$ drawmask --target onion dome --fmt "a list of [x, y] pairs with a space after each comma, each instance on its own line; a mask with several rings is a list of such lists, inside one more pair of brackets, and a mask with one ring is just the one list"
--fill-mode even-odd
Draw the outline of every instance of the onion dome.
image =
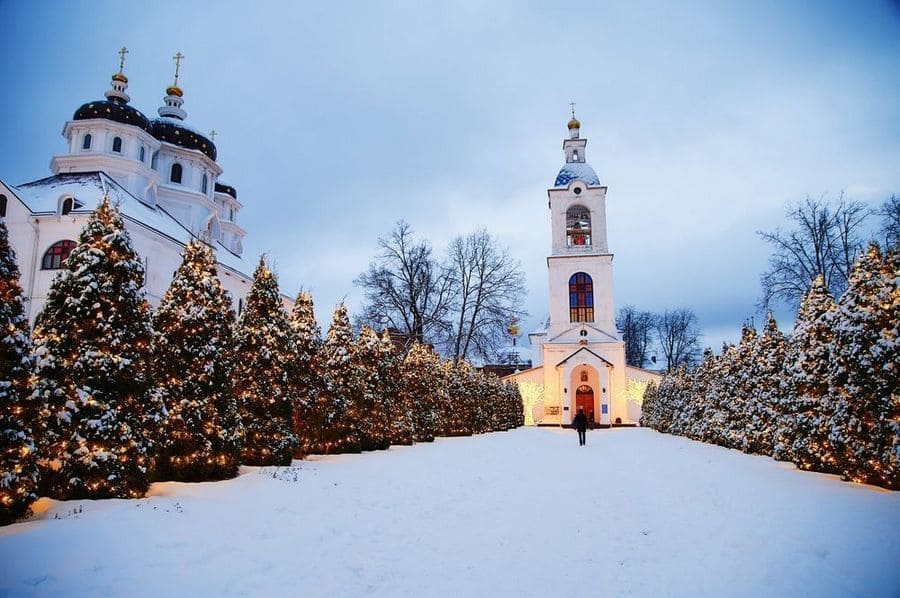
[[205, 135], [188, 127], [177, 118], [163, 116], [153, 120], [150, 124], [150, 133], [158, 140], [189, 149], [201, 151], [213, 161], [217, 159], [217, 150], [215, 144]]
[[215, 186], [215, 192], [220, 193], [224, 193], [229, 195], [237, 201], [237, 192], [234, 187], [216, 182], [214, 188]]
[[580, 121], [578, 121], [573, 115], [573, 118], [569, 121], [567, 126], [570, 131], [574, 129], [580, 129]]
[[600, 186], [601, 182], [598, 176], [592, 167], [586, 163], [582, 162], [567, 163], [562, 167], [557, 176], [554, 184], [554, 188], [563, 188], [568, 186], [571, 181], [576, 180], [582, 180], [588, 187]]
[[111, 76], [111, 88], [105, 92], [106, 99], [85, 103], [76, 110], [73, 116], [73, 120], [103, 119], [139, 127], [148, 132], [150, 131], [150, 121], [143, 113], [129, 105], [130, 98], [126, 92], [128, 80], [123, 71], [126, 48], [121, 48], [120, 53], [120, 70]]
[[189, 149], [201, 151], [215, 162], [217, 155], [217, 149], [212, 140], [205, 135], [187, 126], [183, 122], [187, 115], [186, 111], [182, 107], [184, 101], [182, 89], [178, 85], [178, 80], [181, 60], [185, 57], [179, 51], [173, 58], [176, 64], [174, 84], [167, 87], [163, 105], [157, 110], [160, 117], [151, 122], [151, 134], [158, 140]]
[[73, 120], [104, 119], [130, 125], [136, 126], [150, 133], [150, 122], [140, 111], [123, 102], [115, 100], [98, 100], [84, 104], [74, 112]]

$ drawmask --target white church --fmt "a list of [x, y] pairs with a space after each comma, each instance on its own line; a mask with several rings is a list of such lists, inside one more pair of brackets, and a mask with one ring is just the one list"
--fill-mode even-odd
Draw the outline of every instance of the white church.
[[581, 408], [592, 423], [601, 427], [635, 424], [640, 418], [640, 397], [645, 384], [660, 377], [656, 373], [626, 365], [624, 340], [616, 328], [613, 279], [613, 256], [607, 245], [606, 187], [586, 160], [585, 152], [587, 140], [580, 136], [580, 124], [573, 114], [568, 124], [569, 136], [563, 143], [565, 162], [548, 192], [552, 246], [548, 258], [550, 315], [548, 328], [528, 334], [532, 349], [532, 368], [505, 377], [519, 384], [526, 410], [526, 423], [542, 425], [568, 425]]
[[75, 245], [82, 227], [105, 194], [113, 204], [118, 204], [135, 249], [145, 262], [147, 300], [157, 306], [181, 261], [180, 252], [191, 239], [202, 239], [215, 249], [221, 283], [232, 295], [235, 309], [239, 311], [252, 282], [254, 263], [242, 258], [242, 240], [247, 232], [236, 223], [241, 206], [235, 189], [219, 180], [224, 169], [218, 164], [214, 134], [206, 135], [185, 123], [184, 91], [177, 85], [182, 54], [176, 54], [175, 80], [166, 90], [157, 118], [151, 119], [129, 104], [128, 79], [123, 72], [126, 49], [120, 51], [119, 71], [113, 74], [105, 99], [87, 102], [78, 108], [62, 130], [68, 149], [50, 160], [51, 177], [16, 185], [0, 180], [0, 216], [5, 220], [21, 273], [21, 284], [28, 301], [29, 316], [32, 323], [43, 306], [52, 280]]

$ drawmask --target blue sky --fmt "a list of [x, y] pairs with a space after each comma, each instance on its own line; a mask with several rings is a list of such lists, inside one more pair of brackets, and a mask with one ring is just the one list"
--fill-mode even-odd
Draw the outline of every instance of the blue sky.
[[377, 239], [403, 217], [440, 252], [450, 238], [484, 226], [509, 246], [528, 274], [530, 329], [547, 315], [546, 255], [550, 246], [546, 193], [563, 161], [561, 145], [572, 99], [588, 142], [587, 158], [608, 188], [609, 247], [615, 254], [616, 304], [655, 310], [684, 306], [696, 310], [710, 346], [738, 337], [740, 324], [754, 313], [768, 250], [754, 232], [780, 225], [787, 201], [840, 192], [875, 205], [900, 189], [900, 7], [892, 2], [439, 2], [256, 2], [61, 2], [0, 0], [0, 18], [9, 25], [0, 39], [4, 93], [0, 98], [0, 178], [13, 184], [47, 176], [50, 156], [63, 151], [62, 126], [82, 102], [103, 97], [123, 44], [130, 49], [126, 66], [133, 105], [153, 116], [172, 77], [174, 52], [185, 54], [181, 80], [189, 124], [202, 130], [216, 129], [222, 180], [237, 187], [244, 208], [237, 220], [249, 230], [244, 247], [250, 257], [266, 252], [274, 259], [284, 293], [311, 288], [323, 328], [335, 303], [345, 298], [354, 311], [362, 295], [351, 283], [373, 256]]

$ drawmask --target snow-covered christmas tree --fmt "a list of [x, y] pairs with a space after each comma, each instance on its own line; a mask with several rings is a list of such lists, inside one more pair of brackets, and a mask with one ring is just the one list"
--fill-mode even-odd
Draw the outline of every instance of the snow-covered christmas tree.
[[229, 294], [223, 289], [216, 272], [216, 259], [210, 247], [199, 241], [192, 241], [184, 249], [182, 262], [153, 317], [152, 373], [156, 389], [167, 410], [158, 443], [156, 477], [162, 480], [197, 481], [228, 478], [236, 475], [240, 462], [240, 445], [243, 432], [231, 383], [231, 367], [234, 318]]
[[302, 290], [296, 298], [290, 319], [295, 351], [290, 364], [290, 370], [295, 401], [294, 418], [294, 428], [299, 440], [297, 452], [298, 457], [322, 451], [322, 431], [324, 412], [322, 385], [319, 360], [322, 344], [321, 331], [315, 319], [313, 299], [311, 292]]
[[254, 280], [246, 298], [246, 303], [238, 323], [235, 336], [235, 353], [232, 377], [240, 418], [245, 432], [241, 453], [242, 462], [249, 465], [289, 465], [299, 442], [293, 430], [294, 398], [291, 393], [290, 362], [295, 352], [290, 328], [282, 304], [276, 276], [261, 258], [254, 274]]
[[142, 496], [148, 485], [147, 471], [152, 447], [146, 431], [157, 429], [161, 409], [148, 392], [147, 368], [151, 335], [148, 305], [143, 292], [144, 268], [132, 245], [118, 210], [103, 199], [81, 232], [78, 243], [51, 286], [43, 310], [39, 313], [33, 335], [36, 379], [34, 396], [41, 405], [41, 428], [38, 442], [44, 487], [50, 496], [62, 499]]
[[900, 432], [900, 340], [897, 333], [900, 320], [900, 274], [897, 251], [882, 255], [877, 245], [871, 244], [854, 265], [847, 290], [838, 302], [830, 374], [831, 390], [836, 395], [829, 440], [834, 450], [837, 464], [845, 478], [900, 489], [900, 448], [897, 443]]
[[14, 252], [9, 243], [6, 224], [0, 219], [0, 525], [6, 524], [26, 514], [37, 496], [38, 472], [33, 432], [37, 415], [34, 401], [30, 395], [29, 378], [31, 371], [29, 324], [25, 309], [25, 302], [19, 282], [20, 275]]
[[381, 340], [371, 327], [364, 325], [361, 329], [354, 348], [354, 363], [359, 379], [358, 389], [356, 394], [357, 410], [360, 415], [359, 427], [362, 450], [382, 450], [390, 447], [390, 424], [389, 417], [391, 396], [385, 392], [390, 381], [384, 378], [390, 374], [382, 367], [383, 351]]
[[324, 437], [323, 448], [326, 453], [358, 452], [363, 449], [360, 429], [360, 419], [364, 414], [360, 413], [357, 405], [356, 394], [360, 384], [360, 376], [354, 361], [354, 340], [346, 308], [342, 302], [336, 307], [321, 353], [322, 372], [324, 380]]
[[388, 414], [390, 442], [393, 445], [409, 445], [413, 443], [412, 437], [414, 426], [411, 402], [406, 400], [406, 395], [402, 392], [403, 384], [402, 369], [403, 357], [393, 344], [390, 335], [389, 330], [385, 329], [381, 335], [381, 358], [379, 362], [380, 376], [384, 382], [384, 395], [389, 397], [388, 408]]
[[439, 366], [439, 357], [427, 346], [420, 343], [413, 343], [404, 360], [402, 369], [403, 383], [402, 393], [404, 402], [412, 409], [413, 433], [413, 441], [418, 442], [429, 442], [434, 440], [438, 417], [437, 398], [439, 392], [437, 379], [434, 373]]
[[837, 307], [825, 284], [823, 277], [818, 276], [801, 301], [791, 340], [794, 358], [789, 373], [796, 398], [793, 412], [785, 412], [779, 421], [777, 436], [782, 446], [777, 446], [776, 457], [787, 456], [801, 469], [839, 473], [836, 467], [836, 461], [828, 439], [834, 400], [828, 391], [834, 318]]
[[773, 446], [773, 436], [778, 410], [791, 402], [789, 386], [785, 370], [785, 360], [787, 349], [787, 342], [783, 333], [779, 330], [773, 314], [769, 312], [761, 334], [756, 338], [748, 367], [745, 386], [749, 391], [747, 405], [747, 422], [745, 432], [745, 451], [767, 455], [771, 455]]

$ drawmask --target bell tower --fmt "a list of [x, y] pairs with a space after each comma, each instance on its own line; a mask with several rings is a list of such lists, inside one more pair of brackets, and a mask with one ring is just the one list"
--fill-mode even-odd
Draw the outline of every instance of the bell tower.
[[533, 358], [533, 369], [515, 375], [520, 383], [543, 383], [543, 399], [530, 409], [533, 420], [543, 425], [568, 425], [580, 410], [590, 422], [604, 428], [638, 420], [639, 416], [630, 411], [625, 397], [626, 377], [625, 345], [616, 327], [613, 282], [613, 257], [607, 242], [606, 201], [607, 188], [586, 160], [587, 140], [581, 137], [581, 122], [575, 117], [573, 104], [572, 118], [568, 123], [568, 134], [562, 145], [565, 161], [547, 192], [550, 215], [551, 243], [548, 264], [550, 316], [546, 328], [529, 334]]
[[614, 310], [612, 284], [612, 255], [608, 250], [605, 206], [607, 187], [603, 185], [593, 168], [586, 161], [585, 149], [588, 141], [580, 136], [581, 124], [573, 114], [568, 124], [569, 136], [563, 142], [565, 162], [558, 174], [553, 187], [548, 190], [549, 207], [551, 212], [551, 254], [547, 259], [550, 278], [550, 338], [568, 337], [567, 332], [589, 325], [615, 337]]

